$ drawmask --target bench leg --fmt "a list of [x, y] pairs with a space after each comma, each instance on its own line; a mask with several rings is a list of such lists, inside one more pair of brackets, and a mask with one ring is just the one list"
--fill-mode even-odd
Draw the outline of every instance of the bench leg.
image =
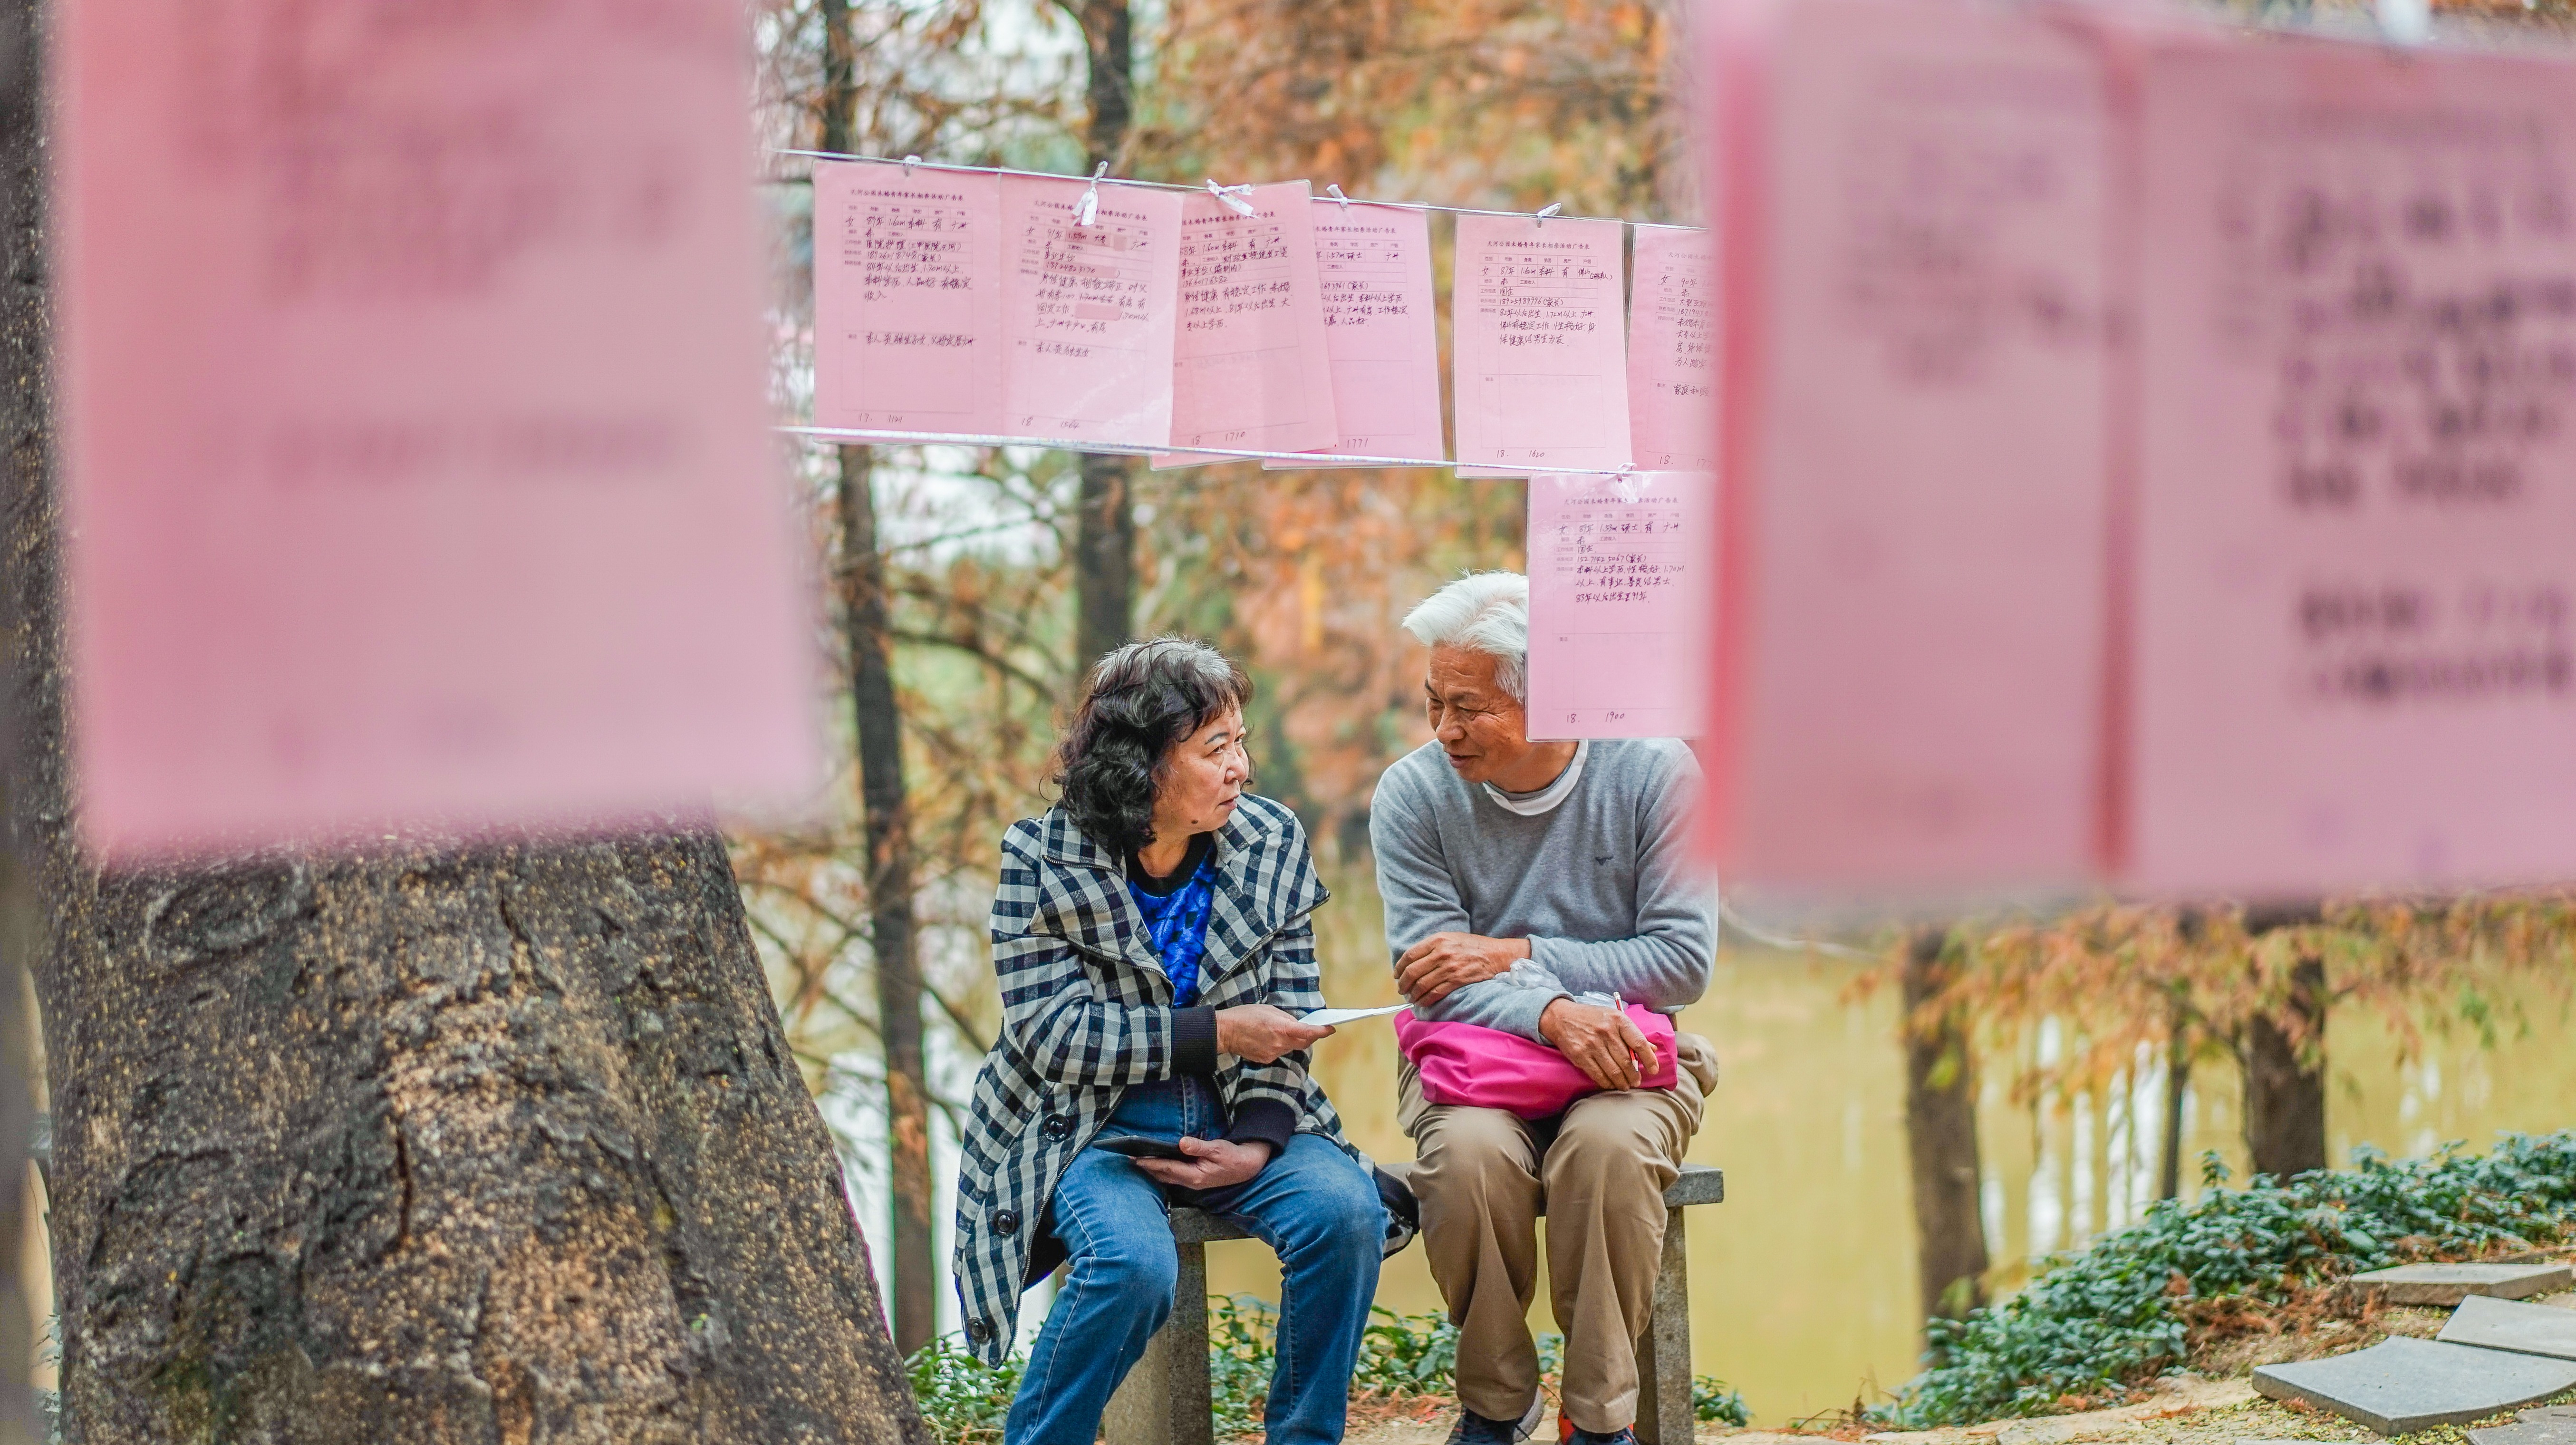
[[1641, 1392], [1635, 1430], [1642, 1445], [1692, 1445], [1696, 1421], [1693, 1405], [1686, 1239], [1683, 1209], [1667, 1210], [1666, 1230], [1653, 1295], [1651, 1324], [1640, 1344], [1638, 1360]]
[[1103, 1414], [1103, 1436], [1119, 1445], [1213, 1445], [1211, 1388], [1208, 1368], [1207, 1282], [1204, 1244], [1177, 1244], [1179, 1266], [1173, 1310], [1164, 1327], [1151, 1339], [1143, 1356], [1114, 1393]]

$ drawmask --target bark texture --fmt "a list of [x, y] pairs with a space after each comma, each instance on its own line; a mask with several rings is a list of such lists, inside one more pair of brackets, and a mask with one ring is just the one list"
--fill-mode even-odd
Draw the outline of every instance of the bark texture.
[[1945, 929], [1923, 929], [1910, 940], [1901, 976], [1905, 1023], [1907, 1135], [1916, 1231], [1920, 1302], [1924, 1317], [1959, 1317], [1987, 1300], [1982, 1278], [1990, 1265], [1979, 1202], [1981, 1167], [1975, 1123], [1975, 1090], [1969, 1040], [1957, 1019], [1945, 1010], [1927, 1020], [1924, 1007], [1940, 996], [1950, 980], [1950, 966], [1944, 959]]
[[50, 945], [39, 973], [55, 1111], [53, 1222], [67, 1435], [74, 1442], [473, 1442], [927, 1442], [889, 1339], [825, 1130], [787, 1053], [720, 842], [709, 826], [680, 826], [666, 836], [467, 847], [395, 839], [364, 859], [266, 855], [183, 871], [95, 873], [77, 850], [67, 778], [43, 361], [46, 323], [39, 181], [31, 136], [11, 135], [9, 273], [0, 336], [14, 358], [5, 529], [26, 832], [39, 858]]
[[[2329, 996], [2323, 960], [2306, 956], [2294, 963], [2287, 997], [2275, 1015], [2257, 1015], [2246, 1024], [2240, 1043], [2244, 1079], [2247, 1146], [2254, 1173], [2284, 1176], [2327, 1167], [2325, 1037]], [[2248, 909], [2247, 930], [2254, 934], [2320, 921], [2320, 908], [2312, 903]]]

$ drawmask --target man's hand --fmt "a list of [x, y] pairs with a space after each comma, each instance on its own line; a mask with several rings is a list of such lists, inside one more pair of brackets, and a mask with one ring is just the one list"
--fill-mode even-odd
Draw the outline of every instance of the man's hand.
[[1651, 1043], [1622, 1011], [1580, 1004], [1562, 996], [1549, 1004], [1540, 1018], [1540, 1032], [1604, 1091], [1634, 1088], [1658, 1067], [1659, 1057]]
[[1257, 1065], [1268, 1065], [1285, 1055], [1303, 1049], [1334, 1032], [1332, 1026], [1308, 1026], [1274, 1005], [1258, 1004], [1220, 1009], [1216, 1014], [1218, 1053], [1239, 1057]]
[[1250, 1180], [1262, 1170], [1271, 1156], [1271, 1146], [1265, 1142], [1240, 1143], [1232, 1141], [1181, 1137], [1177, 1146], [1194, 1157], [1188, 1161], [1141, 1159], [1132, 1162], [1159, 1183], [1199, 1190], [1220, 1188]]
[[1434, 1005], [1456, 989], [1506, 973], [1517, 962], [1532, 955], [1528, 939], [1496, 939], [1460, 932], [1439, 932], [1420, 941], [1407, 950], [1397, 962], [1398, 989], [1408, 1001], [1418, 1007]]

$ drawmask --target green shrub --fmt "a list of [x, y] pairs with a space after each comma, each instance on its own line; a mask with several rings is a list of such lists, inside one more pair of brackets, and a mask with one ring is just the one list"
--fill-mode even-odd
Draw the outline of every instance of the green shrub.
[[2258, 1175], [2244, 1191], [2219, 1188], [2227, 1176], [2213, 1154], [2204, 1158], [2205, 1195], [2189, 1206], [2159, 1201], [2141, 1224], [2102, 1237], [2082, 1251], [2051, 1257], [2027, 1289], [1961, 1320], [1930, 1320], [1925, 1370], [1874, 1417], [1887, 1426], [1911, 1429], [2046, 1413], [2065, 1395], [2120, 1397], [2185, 1360], [2183, 1305], [2232, 1294], [2279, 1302], [2293, 1290], [2415, 1258], [2463, 1256], [2554, 1241], [2576, 1228], [2576, 1130], [2543, 1136], [2509, 1135], [2486, 1157], [2463, 1157], [2452, 1144], [2427, 1161], [2395, 1165], [2373, 1150], [2357, 1150], [2353, 1170], [2302, 1173], [2285, 1181]]
[[[911, 1384], [935, 1438], [945, 1445], [992, 1445], [1001, 1438], [1002, 1425], [1027, 1361], [1016, 1354], [999, 1367], [984, 1366], [952, 1335], [926, 1345], [909, 1362]], [[1278, 1308], [1255, 1296], [1241, 1295], [1209, 1299], [1210, 1382], [1215, 1432], [1220, 1438], [1258, 1433], [1274, 1361]], [[1373, 1306], [1352, 1380], [1353, 1393], [1389, 1398], [1453, 1393], [1459, 1330], [1441, 1313], [1406, 1315]], [[1693, 1404], [1697, 1419], [1743, 1425], [1750, 1419], [1742, 1398], [1720, 1381], [1703, 1375], [1694, 1381]], [[1543, 1378], [1553, 1381], [1562, 1370], [1562, 1338], [1548, 1333], [1536, 1340]]]

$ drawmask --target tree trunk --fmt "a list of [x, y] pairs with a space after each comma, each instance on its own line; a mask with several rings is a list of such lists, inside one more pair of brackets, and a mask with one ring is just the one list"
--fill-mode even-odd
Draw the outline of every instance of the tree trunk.
[[462, 847], [399, 839], [360, 859], [265, 854], [179, 871], [94, 871], [74, 838], [64, 742], [55, 531], [44, 386], [40, 179], [24, 127], [11, 135], [11, 270], [0, 333], [18, 361], [5, 518], [26, 819], [52, 935], [37, 979], [46, 1018], [56, 1128], [52, 1180], [66, 1437], [75, 1442], [599, 1442], [916, 1441], [927, 1438], [888, 1337], [825, 1129], [785, 1048], [719, 838], [703, 825], [666, 836]]
[[901, 722], [892, 677], [885, 565], [878, 545], [869, 448], [843, 446], [839, 451], [846, 635], [865, 817], [873, 961], [887, 1087], [894, 1341], [907, 1357], [935, 1337], [938, 1264], [933, 1234], [928, 1099], [907, 791], [901, 751]]
[[1916, 1229], [1920, 1302], [1925, 1317], [1959, 1317], [1986, 1301], [1983, 1280], [1989, 1261], [1980, 1208], [1980, 1162], [1975, 1123], [1975, 1090], [1969, 1040], [1959, 1021], [1947, 1012], [1929, 1025], [1918, 1019], [1918, 1011], [1948, 986], [1952, 968], [1942, 959], [1947, 930], [1930, 927], [1917, 932], [1909, 944], [1901, 974], [1907, 1090], [1906, 1120]]
[[[1088, 453], [1081, 458], [1075, 558], [1077, 607], [1075, 672], [1079, 676], [1132, 636], [1135, 599], [1132, 458]], [[1089, 164], [1119, 166], [1134, 113], [1132, 18], [1129, 0], [1064, 0], [1085, 38], [1089, 116], [1086, 142]]]
[[1079, 675], [1132, 637], [1134, 601], [1134, 532], [1131, 497], [1132, 466], [1129, 458], [1088, 453], [1081, 458], [1076, 550], [1077, 630], [1075, 669]]
[[2184, 1144], [2184, 1115], [2191, 1070], [2191, 1055], [2180, 1008], [2176, 1008], [2171, 1019], [2163, 1107], [2162, 1134], [2157, 1199], [2179, 1199], [2181, 1155]]
[[[2323, 959], [2304, 956], [2293, 965], [2289, 994], [2277, 1016], [2256, 1016], [2246, 1024], [2240, 1045], [2245, 1085], [2246, 1136], [2253, 1172], [2281, 1177], [2327, 1167], [2324, 1036], [2328, 998]], [[2285, 927], [2317, 923], [2322, 915], [2318, 905], [2310, 903], [2248, 909], [2245, 922], [2249, 934], [2257, 936]]]
[[[888, 1263], [893, 1286], [892, 1333], [898, 1352], [908, 1357], [935, 1338], [939, 1269], [931, 1213], [935, 1196], [930, 1160], [927, 1080], [913, 893], [913, 860], [899, 711], [893, 686], [885, 566], [878, 546], [870, 447], [837, 448], [845, 634], [868, 854], [872, 957], [888, 1097], [890, 1234]], [[853, 151], [854, 57], [846, 0], [822, 0], [819, 17], [824, 29], [821, 149], [838, 153]]]

